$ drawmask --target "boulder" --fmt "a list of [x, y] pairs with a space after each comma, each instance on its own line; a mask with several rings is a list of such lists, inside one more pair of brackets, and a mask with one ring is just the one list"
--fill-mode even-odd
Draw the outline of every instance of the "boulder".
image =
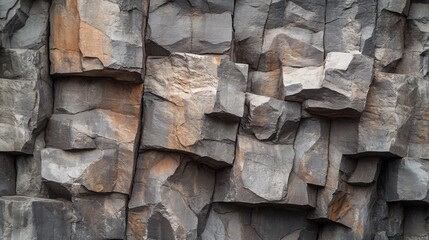
[[165, 1], [160, 1], [150, 4], [147, 31], [147, 47], [149, 55], [154, 56], [168, 55], [173, 52], [185, 52], [199, 54], [221, 54], [226, 53], [231, 50], [233, 32], [232, 17], [234, 6], [234, 2], [205, 0], [199, 1], [186, 1], [183, 0], [171, 2]]
[[[143, 128], [141, 149], [162, 149], [185, 152], [215, 167], [224, 166], [232, 164], [234, 156], [234, 147], [238, 125], [238, 120], [244, 111], [244, 92], [247, 82], [247, 72], [242, 72], [243, 65], [233, 65], [225, 58], [218, 56], [205, 56], [177, 53], [165, 58], [149, 58], [147, 62], [147, 72], [145, 82], [144, 99]], [[235, 96], [228, 96], [224, 93], [226, 89], [234, 89]], [[221, 79], [236, 79], [227, 82]]]
[[144, 56], [143, 33], [148, 1], [129, 0], [110, 1], [98, 0], [94, 1], [86, 0], [68, 0], [64, 1], [54, 0], [50, 9], [50, 59], [51, 63], [50, 73], [56, 76], [73, 75], [116, 78], [116, 80], [142, 82], [141, 74], [144, 70]]
[[385, 73], [376, 73], [368, 95], [366, 106], [359, 123], [359, 137], [358, 135], [359, 145], [358, 150], [360, 153], [375, 154], [386, 156], [396, 155], [399, 156], [406, 156], [407, 152], [414, 107], [416, 103], [417, 87], [417, 78], [413, 76]]
[[197, 239], [198, 227], [206, 216], [213, 192], [215, 181], [215, 172], [207, 167], [190, 160], [186, 155], [165, 152], [147, 151], [139, 155], [136, 172], [134, 180], [133, 190], [129, 204], [127, 238], [132, 239]]

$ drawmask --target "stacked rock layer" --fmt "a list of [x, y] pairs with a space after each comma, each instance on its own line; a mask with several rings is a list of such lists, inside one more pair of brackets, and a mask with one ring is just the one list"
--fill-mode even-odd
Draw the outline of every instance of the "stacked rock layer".
[[429, 2], [420, 0], [114, 0], [5, 0], [0, 3], [0, 239], [81, 240], [89, 239], [234, 240], [324, 240], [339, 239], [412, 240], [429, 239]]

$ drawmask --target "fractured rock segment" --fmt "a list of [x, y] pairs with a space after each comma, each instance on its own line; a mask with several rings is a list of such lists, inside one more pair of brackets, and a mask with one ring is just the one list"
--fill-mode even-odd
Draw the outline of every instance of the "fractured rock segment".
[[19, 196], [10, 196], [6, 197], [0, 197], [0, 239], [70, 239], [72, 229], [70, 215], [71, 210], [68, 204], [64, 202], [50, 199], [34, 198]]
[[[100, 79], [68, 78], [55, 81], [56, 91], [54, 109], [54, 113], [49, 121], [46, 131], [46, 149], [42, 150], [42, 177], [47, 181], [51, 187], [59, 185], [65, 187], [68, 191], [72, 191], [71, 186], [80, 185], [93, 192], [116, 192], [128, 194], [131, 188], [137, 134], [139, 128], [140, 106], [142, 91], [142, 84], [131, 84], [117, 83]], [[63, 175], [64, 166], [74, 168], [71, 175]]]
[[328, 120], [320, 118], [309, 118], [301, 120], [297, 135], [294, 144], [295, 153], [293, 170], [300, 179], [306, 183], [323, 187], [325, 185], [327, 172], [329, 163], [328, 159], [330, 122]]
[[6, 196], [15, 195], [16, 193], [16, 178], [15, 161], [14, 157], [3, 153], [0, 153], [0, 196]]
[[213, 194], [215, 179], [215, 171], [193, 161], [184, 155], [175, 153], [148, 151], [140, 154], [138, 159], [136, 173], [134, 181], [133, 190], [129, 204], [127, 237], [131, 239], [197, 239], [197, 232], [201, 220], [204, 219]]
[[71, 75], [109, 77], [119, 80], [142, 82], [141, 76], [144, 66], [143, 33], [145, 25], [144, 17], [147, 7], [148, 1], [133, 0], [129, 1], [122, 0], [116, 1], [98, 0], [94, 1], [84, 0], [68, 0], [64, 1], [54, 0], [50, 10], [50, 47], [51, 73], [58, 76]]
[[224, 170], [217, 174], [216, 190], [214, 197], [214, 201], [219, 202], [225, 202], [260, 203], [287, 203], [285, 199], [287, 191], [289, 177], [293, 164], [294, 153], [292, 145], [288, 145], [272, 144], [259, 141], [250, 136], [242, 135], [238, 135], [236, 151], [236, 156], [233, 168]]
[[303, 106], [306, 111], [313, 114], [321, 115], [331, 117], [352, 117], [359, 116], [365, 107], [365, 103], [372, 77], [373, 65], [373, 60], [365, 55], [358, 54], [335, 52], [328, 53], [324, 67], [291, 68], [287, 67], [283, 68], [283, 97], [287, 100], [300, 101], [304, 101]]
[[[242, 65], [233, 66], [225, 59], [219, 56], [203, 56], [191, 54], [181, 54], [177, 53], [165, 58], [150, 58], [147, 62], [147, 72], [145, 81], [144, 98], [143, 128], [141, 149], [149, 149], [154, 148], [185, 152], [190, 154], [214, 166], [223, 166], [232, 164], [234, 156], [234, 146], [238, 125], [238, 121], [227, 121], [220, 119], [218, 115], [234, 115], [236, 119], [242, 116], [244, 105], [244, 91], [247, 81], [237, 80], [232, 83], [227, 83], [221, 78], [238, 77], [247, 79], [247, 74], [238, 74], [242, 69]], [[237, 96], [225, 98], [224, 89], [220, 84], [231, 84]], [[218, 102], [227, 107], [223, 114], [214, 110]], [[214, 114], [218, 116], [209, 116]]]
[[222, 54], [227, 52], [231, 49], [232, 45], [233, 26], [232, 25], [232, 14], [234, 7], [234, 2], [205, 0], [199, 1], [189, 1], [181, 0], [179, 1], [151, 1], [149, 12], [147, 31], [147, 44], [148, 54], [154, 56], [168, 55], [173, 52], [184, 52], [200, 54]]
[[359, 145], [358, 152], [363, 153], [385, 154], [389, 155], [406, 156], [407, 152], [414, 107], [416, 102], [417, 88], [417, 78], [413, 76], [385, 73], [376, 73], [369, 92], [365, 110], [360, 118], [359, 129]]
[[429, 162], [425, 160], [412, 158], [404, 158], [400, 159], [392, 160], [388, 162], [387, 171], [385, 178], [385, 193], [387, 201], [418, 201], [429, 202], [428, 190], [429, 188]]
[[209, 214], [202, 236], [203, 239], [213, 239], [240, 240], [251, 239], [260, 240], [265, 239], [269, 240], [280, 239], [316, 239], [318, 230], [317, 225], [307, 220], [304, 212], [294, 211], [290, 211], [268, 208], [255, 209], [225, 204], [214, 204]]
[[111, 194], [105, 195], [90, 195], [75, 197], [72, 199], [72, 203], [75, 220], [73, 227], [73, 231], [72, 240], [108, 239], [125, 239], [126, 223], [126, 207], [128, 199], [126, 195], [115, 193]]
[[47, 38], [49, 1], [38, 0], [36, 1], [14, 1], [14, 5], [6, 11], [0, 20], [0, 33], [2, 47], [0, 51], [0, 113], [0, 152], [15, 152], [32, 154], [35, 136], [44, 126], [52, 111], [52, 84], [48, 74], [48, 67]]
[[301, 107], [299, 103], [283, 101], [263, 96], [247, 93], [246, 94], [246, 113], [241, 125], [244, 131], [255, 136], [259, 141], [269, 141], [281, 144], [292, 144], [295, 138], [301, 116]]
[[281, 99], [280, 94], [279, 87], [281, 80], [281, 69], [271, 71], [267, 72], [259, 71], [251, 71], [249, 74], [248, 87], [247, 92], [255, 94], [274, 98]]
[[372, 56], [374, 53], [375, 31], [375, 27], [377, 12], [377, 1], [373, 0], [365, 1], [353, 0], [349, 1], [335, 0], [328, 0], [326, 7], [326, 21], [324, 41], [324, 46], [326, 53], [338, 51], [341, 52], [358, 52], [365, 55]]
[[380, 158], [372, 157], [367, 157], [365, 158], [361, 158], [357, 160], [357, 163], [355, 168], [352, 174], [348, 180], [347, 181], [348, 184], [362, 186], [372, 184], [377, 179], [380, 168], [380, 164], [381, 162]]

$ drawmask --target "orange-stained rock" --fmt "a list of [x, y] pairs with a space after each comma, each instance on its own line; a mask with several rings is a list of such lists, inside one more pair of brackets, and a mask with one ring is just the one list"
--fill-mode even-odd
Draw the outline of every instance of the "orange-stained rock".
[[50, 12], [51, 19], [50, 24], [50, 47], [51, 73], [58, 76], [71, 75], [107, 77], [119, 80], [142, 82], [141, 74], [144, 70], [144, 57], [143, 34], [145, 26], [145, 17], [148, 1], [126, 1], [122, 0], [114, 2], [103, 0], [67, 0], [63, 1], [55, 0], [52, 4]]

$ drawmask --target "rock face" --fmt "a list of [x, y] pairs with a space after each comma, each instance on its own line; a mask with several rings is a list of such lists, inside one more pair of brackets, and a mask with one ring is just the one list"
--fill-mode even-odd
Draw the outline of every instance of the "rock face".
[[[234, 157], [234, 146], [238, 124], [236, 120], [230, 121], [222, 120], [222, 116], [239, 118], [243, 116], [244, 106], [244, 92], [247, 80], [247, 69], [241, 65], [231, 63], [225, 58], [218, 56], [201, 56], [190, 54], [174, 54], [169, 57], [148, 59], [144, 95], [143, 131], [141, 149], [153, 148], [187, 152], [204, 161], [208, 161], [215, 166], [232, 164]], [[226, 97], [224, 90], [231, 89], [236, 93], [234, 97]]]
[[99, 0], [95, 1], [79, 0], [68, 0], [64, 1], [56, 0], [51, 4], [50, 15], [50, 43], [49, 48], [51, 64], [50, 73], [54, 75], [72, 75], [106, 77], [127, 81], [141, 81], [141, 75], [144, 64], [143, 36], [144, 22], [144, 16], [147, 10], [146, 1], [131, 0], [109, 1]]
[[119, 0], [1, 0], [0, 5], [0, 240], [44, 239], [90, 240], [95, 239], [164, 240], [370, 240], [429, 239], [429, 4], [424, 0]]

